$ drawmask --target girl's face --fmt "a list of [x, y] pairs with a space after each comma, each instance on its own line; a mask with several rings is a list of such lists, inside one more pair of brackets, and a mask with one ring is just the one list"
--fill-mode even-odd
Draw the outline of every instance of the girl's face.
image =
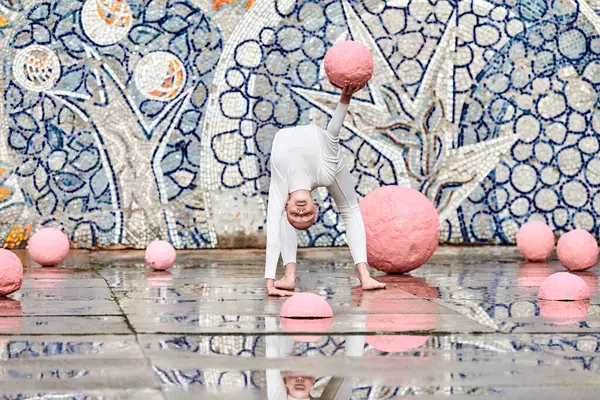
[[309, 191], [297, 191], [291, 194], [286, 205], [286, 211], [288, 220], [293, 227], [298, 230], [303, 230], [307, 229], [314, 224], [317, 214], [317, 208]]
[[315, 377], [303, 375], [292, 372], [286, 372], [283, 378], [287, 391], [288, 395], [296, 399], [309, 399], [311, 391], [315, 384]]

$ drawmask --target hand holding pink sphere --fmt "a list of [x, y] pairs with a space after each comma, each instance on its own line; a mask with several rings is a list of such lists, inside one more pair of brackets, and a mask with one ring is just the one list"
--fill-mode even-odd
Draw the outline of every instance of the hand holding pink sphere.
[[560, 238], [557, 245], [557, 254], [560, 261], [569, 271], [584, 271], [594, 266], [598, 260], [598, 246], [595, 237], [585, 230], [581, 229], [576, 229], [567, 233]]
[[539, 221], [532, 221], [522, 225], [516, 236], [516, 241], [518, 249], [525, 259], [532, 262], [537, 262], [546, 261], [551, 255], [554, 249], [555, 241], [554, 233], [550, 227], [544, 223]]
[[60, 264], [65, 260], [69, 253], [70, 247], [70, 242], [68, 238], [63, 232], [56, 228], [43, 228], [33, 235], [29, 240], [27, 246], [28, 252], [33, 261], [43, 266], [55, 266]]
[[149, 244], [145, 252], [145, 264], [154, 270], [166, 270], [171, 267], [172, 267], [176, 259], [176, 252], [173, 246], [169, 242], [161, 240], [156, 240]]
[[0, 248], [0, 296], [6, 296], [20, 289], [23, 281], [23, 267], [21, 261], [15, 254], [8, 250]]
[[370, 80], [373, 74], [373, 58], [368, 49], [363, 45], [354, 41], [342, 41], [331, 47], [327, 52], [324, 61], [324, 68], [328, 78], [333, 85], [342, 88], [346, 85], [351, 85], [364, 84]]

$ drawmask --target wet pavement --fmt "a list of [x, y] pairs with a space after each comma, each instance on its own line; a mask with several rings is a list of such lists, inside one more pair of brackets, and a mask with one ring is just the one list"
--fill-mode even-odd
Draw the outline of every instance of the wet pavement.
[[545, 277], [562, 269], [556, 261], [545, 264], [523, 264], [513, 248], [442, 248], [427, 265], [405, 276], [382, 276], [389, 289], [362, 294], [345, 250], [302, 252], [297, 291], [310, 291], [326, 297], [334, 312], [334, 319], [317, 321], [280, 319], [278, 315], [284, 300], [266, 298], [260, 252], [234, 252], [230, 257], [187, 254], [168, 272], [151, 272], [133, 258], [105, 253], [88, 261], [71, 261], [66, 268], [27, 268], [22, 290], [0, 301], [0, 391], [4, 399], [53, 398], [97, 399], [271, 399], [304, 398], [305, 393], [319, 399], [386, 399], [414, 396], [421, 398], [597, 399], [600, 392], [600, 300], [596, 267], [581, 275], [593, 291], [590, 302], [538, 302], [537, 289]]

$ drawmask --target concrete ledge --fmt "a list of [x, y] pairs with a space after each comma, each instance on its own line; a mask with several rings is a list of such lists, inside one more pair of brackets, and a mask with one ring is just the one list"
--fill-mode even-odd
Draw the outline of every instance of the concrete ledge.
[[[494, 260], [500, 262], [512, 262], [522, 260], [516, 246], [449, 246], [445, 245], [439, 247], [430, 262], [440, 262], [461, 260], [467, 262], [471, 259], [475, 261], [486, 261]], [[177, 259], [179, 264], [188, 265], [200, 263], [220, 262], [260, 264], [264, 262], [265, 254], [265, 249], [203, 249], [199, 250], [177, 250]], [[73, 249], [63, 265], [67, 267], [86, 265], [91, 263], [100, 265], [111, 264], [135, 264], [144, 262], [144, 250], [89, 250]], [[321, 246], [311, 248], [299, 248], [297, 257], [298, 261], [312, 261], [316, 262], [325, 261], [348, 262], [352, 261], [349, 250], [345, 247], [326, 248]], [[25, 249], [12, 250], [21, 260], [24, 266], [37, 265], [31, 259]]]

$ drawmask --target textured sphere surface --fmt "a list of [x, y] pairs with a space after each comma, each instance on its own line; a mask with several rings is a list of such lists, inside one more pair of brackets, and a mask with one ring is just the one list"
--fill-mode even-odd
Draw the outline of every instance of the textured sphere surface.
[[574, 274], [567, 272], [558, 272], [546, 278], [540, 287], [538, 295], [539, 299], [543, 300], [572, 301], [585, 300], [590, 299], [590, 290], [584, 279]]
[[154, 270], [166, 270], [174, 265], [176, 258], [176, 252], [173, 246], [169, 242], [161, 240], [157, 240], [150, 243], [146, 249], [145, 254], [145, 264]]
[[520, 228], [516, 236], [516, 240], [517, 246], [520, 252], [525, 259], [532, 262], [538, 262], [547, 260], [554, 250], [555, 240], [554, 234], [551, 228], [543, 222], [537, 221], [533, 221], [525, 224]]
[[343, 41], [337, 43], [327, 51], [324, 61], [324, 68], [328, 78], [335, 86], [342, 87], [349, 84], [360, 84], [365, 83], [373, 76], [373, 57], [367, 48], [363, 45], [354, 41]]
[[23, 267], [21, 261], [14, 253], [5, 249], [0, 249], [0, 296], [6, 296], [20, 289], [23, 281]]
[[333, 317], [333, 312], [327, 301], [320, 296], [313, 293], [297, 293], [284, 302], [280, 311], [280, 317], [289, 318], [329, 318]]
[[360, 203], [360, 208], [366, 230], [368, 262], [372, 267], [387, 273], [405, 273], [415, 269], [425, 264], [437, 249], [440, 237], [439, 216], [435, 207], [428, 198], [415, 189], [397, 186], [387, 186], [376, 189], [363, 198]]
[[69, 253], [70, 247], [70, 243], [68, 238], [63, 232], [56, 228], [43, 228], [33, 235], [29, 240], [27, 246], [28, 252], [33, 261], [43, 266], [54, 266], [60, 264], [65, 260]]
[[581, 229], [576, 229], [567, 233], [560, 238], [557, 245], [557, 254], [561, 264], [570, 271], [581, 271], [586, 270], [594, 266], [598, 259], [598, 246], [594, 237], [588, 231]]

